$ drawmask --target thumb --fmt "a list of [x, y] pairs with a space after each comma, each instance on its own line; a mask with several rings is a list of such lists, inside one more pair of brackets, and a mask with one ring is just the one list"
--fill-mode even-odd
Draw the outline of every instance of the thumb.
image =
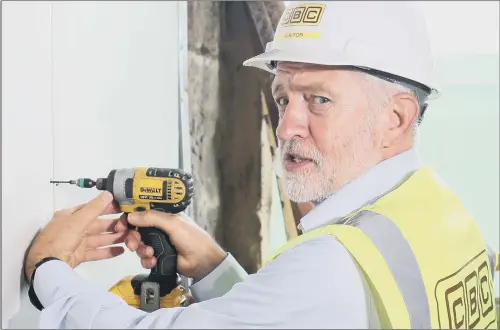
[[73, 214], [77, 217], [78, 221], [74, 221], [76, 226], [81, 226], [82, 230], [86, 229], [96, 218], [104, 214], [108, 209], [113, 200], [113, 196], [109, 191], [104, 191], [92, 200], [86, 204]]
[[130, 213], [128, 216], [128, 223], [138, 227], [154, 227], [159, 229], [163, 231], [168, 234], [174, 231], [176, 227], [178, 227], [180, 221], [182, 221], [179, 215], [163, 212], [152, 210], [147, 211]]

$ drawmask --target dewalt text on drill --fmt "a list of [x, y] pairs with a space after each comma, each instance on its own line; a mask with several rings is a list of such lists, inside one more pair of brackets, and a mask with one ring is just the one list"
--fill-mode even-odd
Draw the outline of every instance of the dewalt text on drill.
[[[112, 193], [120, 211], [126, 213], [153, 210], [175, 214], [183, 211], [190, 205], [194, 192], [193, 177], [188, 173], [178, 169], [158, 168], [150, 167], [148, 168], [133, 168], [115, 169], [110, 172], [106, 178], [100, 178], [96, 180], [85, 178], [68, 181], [50, 181], [57, 184], [64, 183], [72, 184], [82, 188], [95, 188], [99, 190], [106, 190]], [[143, 227], [137, 228], [129, 224], [129, 228], [138, 231], [144, 244], [152, 247], [157, 261], [155, 267], [151, 269], [150, 274], [141, 274], [134, 276], [128, 276], [122, 279], [109, 290], [118, 295], [130, 305], [145, 311], [149, 312], [162, 308], [181, 306], [187, 301], [185, 289], [180, 284], [177, 272], [177, 251], [170, 241], [166, 233], [156, 228]]]

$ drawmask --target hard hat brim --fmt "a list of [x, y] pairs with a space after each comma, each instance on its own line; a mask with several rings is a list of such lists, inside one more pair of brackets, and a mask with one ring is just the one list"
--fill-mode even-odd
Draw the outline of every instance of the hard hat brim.
[[[244, 61], [243, 64], [244, 66], [257, 68], [276, 75], [276, 70], [269, 66], [270, 61], [275, 61], [303, 63], [331, 66], [351, 66], [368, 69], [376, 69], [381, 71], [385, 71], [384, 68], [368, 65], [363, 61], [358, 61], [352, 58], [347, 58], [341, 53], [319, 51], [299, 49], [295, 49], [292, 51], [276, 49], [272, 49]], [[439, 91], [435, 88], [426, 84], [431, 91], [428, 100], [437, 99], [440, 95]], [[395, 73], [390, 70], [385, 70], [389, 73]]]

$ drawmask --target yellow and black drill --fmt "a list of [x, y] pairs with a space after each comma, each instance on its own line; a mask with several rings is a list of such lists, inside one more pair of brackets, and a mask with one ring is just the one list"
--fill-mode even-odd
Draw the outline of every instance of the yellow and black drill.
[[[94, 180], [86, 178], [68, 181], [50, 181], [55, 184], [68, 183], [83, 188], [95, 188], [99, 190], [106, 190], [112, 193], [122, 212], [127, 213], [149, 210], [155, 210], [175, 214], [183, 211], [190, 205], [194, 192], [194, 187], [192, 175], [179, 169], [160, 168], [151, 167], [147, 168], [133, 168], [115, 169], [110, 172], [107, 177]], [[182, 306], [187, 302], [186, 291], [180, 284], [177, 272], [177, 251], [170, 241], [166, 233], [156, 228], [137, 228], [129, 225], [130, 229], [138, 230], [144, 244], [152, 247], [157, 261], [155, 267], [151, 269], [150, 274], [141, 274], [134, 276], [127, 276], [114, 285], [109, 291], [119, 296], [132, 306], [148, 312], [163, 308]]]

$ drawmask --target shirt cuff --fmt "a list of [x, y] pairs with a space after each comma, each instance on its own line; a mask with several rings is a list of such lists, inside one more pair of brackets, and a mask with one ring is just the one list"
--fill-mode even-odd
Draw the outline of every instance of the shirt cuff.
[[225, 294], [237, 283], [242, 282], [247, 275], [246, 271], [243, 269], [232, 255], [229, 252], [228, 254], [221, 264], [205, 277], [191, 285], [190, 290], [194, 299], [199, 302], [223, 296]]
[[66, 297], [83, 291], [81, 290], [90, 290], [89, 285], [68, 265], [64, 262], [59, 260], [51, 260], [46, 262], [37, 268], [33, 282], [33, 287], [37, 297], [44, 308], [46, 308], [59, 298]]

